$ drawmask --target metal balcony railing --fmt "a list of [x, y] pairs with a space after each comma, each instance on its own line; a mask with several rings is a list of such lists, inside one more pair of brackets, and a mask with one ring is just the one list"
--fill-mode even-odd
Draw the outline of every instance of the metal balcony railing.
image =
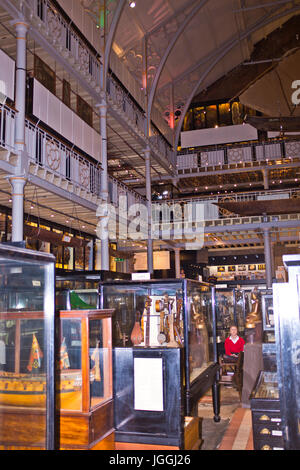
[[102, 66], [99, 55], [95, 54], [81, 38], [72, 27], [57, 10], [49, 0], [27, 0], [27, 4], [31, 6], [32, 10], [32, 17], [41, 22], [44, 29], [44, 33], [58, 49], [64, 57], [69, 59], [76, 69], [81, 71], [87, 80], [94, 86], [100, 88], [102, 84]]
[[[50, 174], [57, 178], [57, 182], [62, 181], [66, 181], [85, 192], [101, 198], [101, 176], [102, 170], [101, 165], [91, 161], [58, 138], [43, 129], [26, 118], [25, 123], [25, 140], [26, 148], [29, 160], [29, 171], [35, 171], [40, 177], [45, 178]], [[15, 111], [6, 105], [0, 103], [0, 147], [10, 152], [14, 152], [15, 116]], [[109, 177], [109, 185], [110, 189], [109, 194], [110, 202], [118, 208], [119, 196], [123, 195], [127, 195], [128, 206], [139, 203], [144, 203], [145, 199], [133, 190], [129, 189], [113, 177]]]
[[186, 149], [178, 152], [177, 159], [177, 168], [178, 172], [183, 174], [190, 173], [199, 173], [229, 169], [264, 166], [278, 162], [291, 161], [300, 159], [300, 141], [292, 138], [286, 139], [277, 139], [273, 141], [259, 142], [253, 142], [245, 144], [236, 144], [204, 148]]
[[58, 139], [26, 119], [25, 134], [25, 138], [26, 146], [30, 162], [37, 165], [42, 169], [44, 169], [58, 177], [68, 181], [81, 189], [100, 197], [101, 185], [101, 167], [91, 162]]
[[6, 105], [4, 104], [0, 104], [0, 146], [5, 149], [11, 151], [15, 150], [14, 149], [15, 134], [14, 136], [15, 129], [15, 111]]

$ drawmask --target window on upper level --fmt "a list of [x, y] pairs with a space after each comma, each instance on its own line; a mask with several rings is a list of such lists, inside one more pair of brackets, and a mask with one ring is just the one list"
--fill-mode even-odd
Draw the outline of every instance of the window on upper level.
[[44, 62], [36, 55], [34, 57], [34, 77], [51, 92], [55, 95], [56, 93], [56, 75], [54, 71]]
[[88, 124], [92, 127], [93, 127], [93, 110], [91, 106], [84, 100], [78, 95], [77, 96], [77, 114]]
[[205, 104], [200, 106], [195, 105], [190, 108], [186, 114], [184, 121], [183, 130], [186, 131], [210, 128], [232, 125], [242, 124], [246, 115], [258, 115], [257, 111], [244, 106], [238, 100], [231, 102]]
[[71, 107], [71, 88], [70, 83], [63, 79], [62, 90], [62, 99], [63, 103], [69, 107]]

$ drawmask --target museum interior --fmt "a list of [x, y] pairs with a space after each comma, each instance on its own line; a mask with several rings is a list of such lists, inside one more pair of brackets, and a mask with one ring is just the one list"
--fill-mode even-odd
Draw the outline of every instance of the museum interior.
[[300, 0], [0, 0], [0, 450], [80, 450], [186, 452], [209, 450], [300, 450], [300, 61]]

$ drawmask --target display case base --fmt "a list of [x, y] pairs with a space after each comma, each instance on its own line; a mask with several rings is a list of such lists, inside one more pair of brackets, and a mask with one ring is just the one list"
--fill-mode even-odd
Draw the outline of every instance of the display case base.
[[[167, 445], [155, 443], [143, 442], [135, 442], [134, 437], [124, 436], [121, 437], [125, 440], [118, 441], [118, 433], [116, 436], [115, 449], [118, 450], [185, 450], [199, 450], [202, 440], [199, 434], [199, 418], [193, 417], [186, 417], [184, 425], [184, 443], [183, 447], [176, 445]], [[143, 440], [142, 436], [139, 441]]]
[[84, 449], [89, 450], [108, 446], [106, 450], [113, 450], [114, 446], [112, 442], [113, 432], [113, 402], [109, 401], [90, 413], [86, 413], [61, 411], [59, 418], [59, 448], [62, 450]]

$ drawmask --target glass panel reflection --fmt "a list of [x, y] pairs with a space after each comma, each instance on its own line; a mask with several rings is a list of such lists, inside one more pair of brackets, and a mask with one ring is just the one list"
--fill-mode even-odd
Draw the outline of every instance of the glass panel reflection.
[[110, 368], [111, 360], [111, 350], [108, 346], [107, 341], [110, 337], [110, 323], [105, 319], [98, 319], [89, 321], [89, 347], [90, 369], [90, 403], [91, 409], [111, 397], [111, 381], [110, 376], [111, 366]]
[[1, 255], [0, 260], [0, 440], [1, 446], [17, 448], [29, 448], [33, 447], [41, 449], [52, 445], [49, 432], [47, 438], [47, 416], [50, 412], [50, 406], [47, 410], [47, 386], [52, 377], [47, 369], [47, 349], [50, 341], [53, 341], [49, 319], [54, 322], [54, 305], [51, 301], [51, 293], [54, 300], [54, 260], [52, 256], [38, 254], [37, 258], [32, 252], [24, 249], [4, 246], [0, 248]]
[[188, 304], [189, 326], [189, 362], [190, 384], [213, 362], [213, 343], [211, 294], [208, 288], [192, 284], [188, 284], [187, 292]]
[[82, 405], [82, 353], [81, 330], [81, 321], [74, 319], [63, 319], [61, 322], [61, 338], [59, 363], [60, 377], [59, 384], [60, 382], [59, 404], [61, 409], [66, 410], [77, 410], [81, 411]]

